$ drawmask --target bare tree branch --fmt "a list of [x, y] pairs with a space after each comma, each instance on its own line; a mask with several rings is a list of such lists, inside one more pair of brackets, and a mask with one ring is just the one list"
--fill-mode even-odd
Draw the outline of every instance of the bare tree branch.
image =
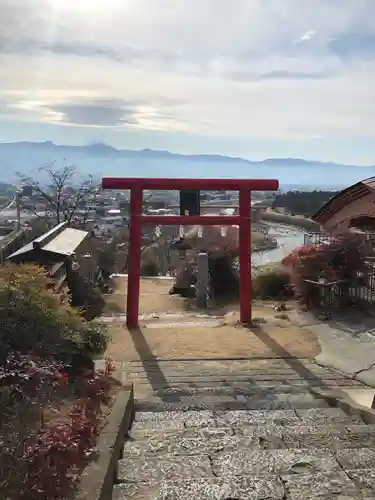
[[[30, 210], [36, 215], [40, 217], [37, 203], [41, 201], [43, 210], [47, 213], [50, 211], [58, 224], [63, 221], [71, 222], [79, 213], [79, 211], [86, 221], [89, 209], [89, 202], [91, 198], [96, 198], [97, 186], [91, 176], [80, 182], [76, 182], [76, 167], [65, 162], [62, 168], [56, 168], [55, 164], [44, 166], [37, 170], [39, 174], [44, 176], [45, 181], [40, 181], [20, 173], [17, 174], [24, 186], [29, 187], [32, 191], [31, 199], [33, 206]], [[86, 210], [82, 213], [82, 208]]]

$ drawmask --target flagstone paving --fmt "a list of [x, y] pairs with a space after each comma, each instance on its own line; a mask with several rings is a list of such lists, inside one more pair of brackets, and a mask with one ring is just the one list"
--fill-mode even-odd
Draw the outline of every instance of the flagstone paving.
[[118, 481], [113, 490], [113, 500], [208, 500], [375, 499], [375, 426], [365, 424], [359, 416], [346, 414], [343, 410], [330, 407], [324, 399], [318, 398], [308, 389], [319, 386], [335, 389], [362, 387], [360, 382], [349, 379], [338, 372], [321, 367], [310, 360], [290, 357], [285, 359], [158, 361], [131, 362], [122, 366], [128, 381], [135, 382], [136, 414], [118, 468]]

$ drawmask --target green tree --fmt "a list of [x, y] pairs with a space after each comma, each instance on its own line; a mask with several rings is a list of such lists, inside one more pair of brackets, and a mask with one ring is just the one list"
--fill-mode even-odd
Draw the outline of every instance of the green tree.
[[288, 210], [292, 215], [301, 215], [309, 217], [313, 216], [318, 210], [334, 196], [339, 193], [332, 191], [319, 191], [315, 190], [310, 192], [290, 191], [283, 193], [278, 193], [275, 197], [272, 206], [274, 208], [282, 207]]
[[67, 279], [70, 295], [70, 302], [71, 306], [79, 309], [86, 320], [90, 321], [99, 316], [100, 316], [103, 311], [105, 305], [105, 301], [98, 286], [93, 283], [88, 279], [80, 275], [78, 271], [70, 270], [68, 272]]

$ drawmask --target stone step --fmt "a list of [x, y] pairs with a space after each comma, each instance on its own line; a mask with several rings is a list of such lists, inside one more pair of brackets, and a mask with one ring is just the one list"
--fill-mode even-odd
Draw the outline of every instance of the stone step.
[[[336, 458], [344, 470], [365, 469], [370, 469], [374, 467], [375, 461], [375, 450], [367, 448], [345, 449], [335, 451]], [[375, 486], [375, 476], [374, 478], [374, 488]]]
[[[295, 394], [306, 393], [309, 387], [321, 387], [321, 382], [316, 380], [304, 381], [294, 380], [296, 381], [276, 381], [260, 381], [256, 384], [250, 384], [246, 382], [226, 383], [221, 384], [215, 383], [211, 385], [206, 382], [190, 384], [186, 383], [175, 384], [172, 386], [162, 386], [158, 387], [157, 384], [149, 385], [149, 389], [148, 393], [161, 398], [172, 395], [186, 396], [217, 395], [226, 395], [230, 396], [263, 394], [271, 392]], [[357, 387], [364, 387], [359, 383], [352, 384], [351, 381], [343, 380], [336, 380], [329, 384], [323, 385], [328, 389], [341, 389]]]
[[335, 425], [344, 424], [349, 425], [364, 424], [359, 416], [349, 415], [339, 408], [326, 408], [321, 409], [258, 411], [236, 411], [214, 412], [191, 412], [179, 413], [137, 414], [131, 428], [130, 435], [133, 439], [142, 439], [142, 436], [154, 435], [158, 432], [162, 434], [169, 431], [189, 430], [205, 432], [209, 434], [215, 432], [217, 428], [232, 430], [240, 429], [246, 426], [296, 426], [303, 425], [313, 427], [320, 427], [324, 425]]
[[311, 394], [305, 393], [289, 394], [291, 393], [280, 393], [268, 392], [270, 393], [251, 396], [241, 395], [234, 396], [220, 395], [203, 395], [199, 397], [195, 396], [181, 396], [172, 394], [167, 397], [161, 398], [149, 396], [136, 395], [135, 404], [135, 411], [140, 412], [188, 411], [197, 410], [252, 410], [260, 408], [267, 410], [277, 409], [310, 408], [317, 407], [326, 409], [329, 405], [325, 400], [317, 398]]
[[142, 457], [156, 454], [163, 460], [163, 455], [215, 455], [215, 459], [219, 453], [222, 458], [239, 455], [245, 450], [314, 449], [324, 449], [329, 448], [330, 450], [370, 448], [375, 446], [375, 427], [362, 424], [331, 426], [297, 425], [277, 426], [273, 425], [259, 426], [246, 426], [231, 428], [198, 428], [166, 430], [150, 431], [143, 434], [135, 432], [125, 444], [124, 451], [124, 457]]
[[152, 484], [147, 480], [141, 483], [126, 483], [115, 485], [113, 493], [113, 500], [168, 500], [228, 500], [232, 499], [261, 500], [330, 500], [334, 498], [346, 500], [367, 500], [374, 499], [373, 493], [367, 485], [367, 478], [372, 474], [375, 478], [375, 468], [366, 475], [353, 473], [353, 479], [344, 472], [337, 471], [329, 473], [306, 474], [260, 477], [201, 478], [173, 480], [161, 480]]
[[228, 480], [220, 478], [194, 479], [186, 479], [171, 481], [164, 479], [154, 484], [150, 484], [148, 479], [142, 483], [133, 483], [119, 484], [114, 486], [113, 495], [113, 500], [127, 500], [130, 498], [133, 500], [219, 500], [230, 499], [273, 500], [281, 500], [285, 498], [285, 493], [284, 486], [280, 478], [276, 476], [271, 478], [236, 478]]
[[[288, 425], [315, 425], [319, 426], [323, 425], [340, 424], [362, 424], [360, 417], [352, 415], [348, 415], [342, 410], [338, 408], [314, 408], [310, 409], [281, 410], [269, 411], [264, 410], [246, 411], [239, 411], [217, 412], [212, 415], [217, 426], [231, 426], [233, 427], [245, 425], [277, 425], [281, 426]], [[142, 420], [141, 416], [138, 420]]]
[[237, 361], [233, 360], [208, 360], [202, 359], [198, 360], [154, 361], [145, 361], [141, 363], [129, 363], [123, 364], [117, 368], [123, 371], [130, 380], [138, 380], [151, 378], [155, 380], [162, 378], [168, 380], [182, 380], [193, 381], [201, 379], [210, 378], [214, 380], [227, 379], [231, 380], [237, 377], [249, 378], [259, 377], [260, 379], [269, 376], [281, 378], [297, 378], [301, 379], [322, 378], [330, 378], [341, 379], [345, 377], [337, 371], [324, 368], [309, 360], [293, 359], [288, 360], [275, 358], [277, 359], [272, 359], [258, 360], [254, 359]]
[[139, 361], [133, 361], [117, 363], [116, 367], [125, 369], [128, 372], [141, 373], [139, 372], [162, 371], [165, 373], [183, 373], [187, 374], [208, 373], [222, 372], [231, 373], [235, 373], [239, 371], [248, 371], [265, 373], [280, 370], [297, 370], [306, 369], [312, 372], [321, 372], [319, 373], [334, 372], [332, 370], [322, 367], [309, 359], [291, 357], [291, 358], [276, 357], [266, 358], [249, 358], [243, 359], [227, 358], [223, 359], [213, 358], [200, 358], [193, 359], [155, 359]]
[[153, 361], [129, 365], [129, 380], [134, 380], [135, 394], [135, 417], [118, 466], [117, 477], [118, 481], [113, 490], [113, 500], [266, 500], [290, 500], [375, 499], [375, 426], [365, 424], [358, 416], [346, 414], [342, 409], [331, 408], [325, 400], [316, 396], [309, 390], [309, 386], [322, 386], [333, 389], [352, 388], [361, 384], [336, 372], [322, 368], [307, 360], [273, 360]]
[[[213, 473], [215, 477], [232, 477], [240, 476], [261, 477], [274, 474], [278, 475], [303, 474], [316, 474], [333, 473], [344, 470], [342, 466], [336, 457], [335, 452], [331, 452], [328, 448], [317, 448], [305, 449], [302, 448], [298, 449], [280, 449], [264, 450], [242, 449], [235, 450], [231, 452], [222, 452], [215, 454], [210, 457], [210, 461]], [[181, 477], [176, 470], [176, 479]], [[172, 456], [167, 457], [172, 462]], [[359, 468], [353, 470], [367, 470]], [[175, 456], [176, 462], [179, 458]]]
[[[246, 425], [291, 425], [300, 423], [310, 425], [320, 425], [336, 423], [362, 423], [359, 417], [351, 416], [346, 415], [342, 410], [335, 408], [326, 408], [322, 409], [312, 408], [314, 409], [278, 410], [269, 411], [265, 410], [245, 411], [246, 410], [235, 411], [223, 411], [219, 412], [207, 411], [168, 412], [139, 412], [135, 414], [135, 418], [132, 426], [132, 430], [145, 428], [155, 428], [159, 425], [163, 428], [167, 428], [168, 423], [175, 425], [182, 424], [185, 428], [194, 427], [230, 427]], [[150, 423], [154, 425], [149, 426]]]
[[236, 368], [231, 367], [219, 366], [214, 369], [210, 367], [204, 368], [204, 361], [201, 366], [196, 364], [180, 368], [176, 367], [165, 367], [161, 364], [157, 364], [140, 368], [131, 368], [126, 372], [131, 376], [146, 376], [150, 374], [157, 375], [161, 373], [166, 377], [170, 378], [174, 377], [215, 376], [225, 376], [229, 377], [236, 376], [249, 376], [264, 375], [268, 373], [277, 375], [290, 374], [288, 373], [300, 374], [302, 370], [306, 375], [323, 376], [329, 374], [339, 376], [338, 372], [326, 369], [314, 364], [302, 365], [299, 370], [287, 365], [272, 366], [268, 371], [261, 367], [257, 368], [250, 367], [245, 366]]
[[180, 373], [168, 374], [164, 372], [147, 372], [137, 374], [127, 373], [127, 380], [132, 381], [146, 382], [147, 380], [151, 380], [156, 383], [161, 382], [170, 384], [177, 383], [190, 382], [194, 381], [196, 383], [208, 381], [215, 383], [222, 381], [226, 381], [232, 384], [236, 382], [248, 382], [254, 380], [264, 381], [281, 380], [324, 380], [341, 380], [346, 378], [341, 375], [333, 373], [307, 373], [302, 376], [298, 373], [294, 371], [283, 371], [278, 372], [256, 373], [247, 372], [239, 373], [230, 373], [226, 372], [216, 373], [204, 373], [188, 374]]
[[356, 449], [373, 447], [375, 443], [375, 426], [362, 425], [332, 426], [307, 426], [301, 425], [282, 427], [254, 428], [246, 426], [234, 430], [236, 436], [244, 436], [245, 440], [243, 444], [240, 437], [234, 447], [240, 448], [250, 442], [252, 448], [269, 449], [303, 449], [308, 448], [329, 449], [333, 451], [349, 448], [352, 450]]
[[302, 378], [296, 375], [291, 375], [275, 376], [271, 374], [249, 378], [250, 377], [214, 377], [178, 378], [170, 379], [153, 377], [141, 379], [124, 379], [123, 383], [133, 383], [136, 391], [146, 391], [150, 393], [154, 391], [176, 390], [179, 389], [188, 391], [211, 388], [215, 391], [234, 389], [249, 389], [258, 388], [260, 389], [272, 387], [276, 388], [281, 385], [309, 387], [309, 386], [315, 386], [359, 388], [364, 385], [357, 381], [350, 379], [330, 376], [323, 379], [318, 377], [312, 378]]
[[118, 470], [118, 482], [141, 482], [145, 481], [156, 482], [162, 479], [174, 480], [186, 478], [231, 477], [241, 476], [260, 477], [271, 475], [290, 474], [305, 474], [337, 472], [342, 470], [339, 463], [331, 452], [325, 449], [291, 449], [257, 450], [244, 448], [230, 452], [219, 452], [210, 456], [206, 454], [185, 455], [167, 454], [163, 455], [155, 454], [143, 454], [137, 457], [128, 456], [119, 461]]

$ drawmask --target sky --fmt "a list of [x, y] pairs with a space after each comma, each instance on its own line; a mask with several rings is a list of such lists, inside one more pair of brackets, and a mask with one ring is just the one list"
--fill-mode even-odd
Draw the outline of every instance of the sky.
[[273, 157], [295, 157], [353, 164], [375, 165], [375, 31], [374, 0], [0, 0], [0, 142], [51, 140], [58, 144], [86, 144], [99, 141], [124, 149], [150, 148], [183, 153], [214, 153], [258, 160]]

